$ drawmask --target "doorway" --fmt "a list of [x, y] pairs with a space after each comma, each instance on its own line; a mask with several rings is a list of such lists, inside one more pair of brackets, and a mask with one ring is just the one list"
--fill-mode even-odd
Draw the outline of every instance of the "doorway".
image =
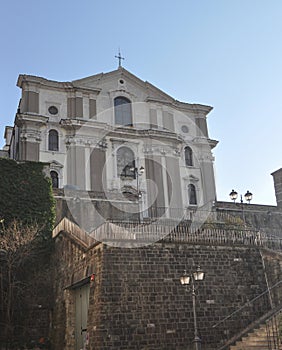
[[88, 283], [75, 289], [75, 332], [76, 346], [76, 350], [83, 350], [86, 348], [87, 338], [87, 328], [88, 312], [89, 304], [90, 284]]

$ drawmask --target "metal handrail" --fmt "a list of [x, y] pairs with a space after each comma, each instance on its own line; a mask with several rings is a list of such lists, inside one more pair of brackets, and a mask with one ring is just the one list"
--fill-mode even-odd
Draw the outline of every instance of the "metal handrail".
[[[275, 307], [271, 308], [265, 313], [260, 317], [246, 325], [244, 329], [238, 333], [232, 336], [230, 339], [226, 340], [225, 344], [218, 348], [218, 350], [224, 350], [229, 349], [229, 347], [244, 336], [245, 336], [260, 325], [265, 324], [266, 330], [267, 332], [268, 350], [278, 350], [280, 341], [279, 332], [279, 319], [276, 318], [282, 313], [282, 304], [278, 303]], [[270, 287], [231, 313], [215, 324], [214, 323], [213, 328], [216, 328], [225, 324], [226, 326], [223, 328], [229, 329], [230, 325], [228, 326], [226, 324], [227, 322], [231, 323], [231, 319], [235, 320], [235, 315], [237, 320], [240, 318], [240, 313], [244, 312], [245, 308], [252, 306], [256, 302], [264, 297], [268, 297], [268, 302], [270, 298], [270, 292], [282, 284], [282, 279]], [[269, 303], [269, 307], [271, 305], [270, 302]]]
[[267, 294], [273, 289], [277, 287], [278, 285], [282, 284], [282, 280], [279, 281], [269, 288], [265, 289], [262, 293], [255, 297], [251, 300], [247, 302], [242, 306], [231, 313], [223, 319], [218, 322], [211, 327], [215, 328], [217, 327], [217, 326], [241, 311], [242, 310], [263, 296]]
[[[280, 340], [279, 329], [279, 320], [277, 320], [277, 316], [281, 313], [281, 309], [280, 312], [276, 313], [270, 320], [267, 320], [266, 325], [267, 332], [268, 346], [269, 350], [275, 349], [279, 349]], [[273, 348], [272, 346], [273, 344]]]

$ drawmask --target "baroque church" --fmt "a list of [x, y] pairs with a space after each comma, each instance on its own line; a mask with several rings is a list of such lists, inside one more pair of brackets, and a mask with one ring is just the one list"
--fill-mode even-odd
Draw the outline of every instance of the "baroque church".
[[9, 157], [19, 161], [38, 161], [50, 164], [50, 174], [54, 188], [82, 191], [91, 191], [94, 197], [102, 193], [113, 202], [123, 204], [137, 200], [141, 219], [156, 217], [188, 217], [197, 208], [213, 204], [216, 198], [212, 150], [218, 142], [209, 138], [207, 124], [207, 115], [213, 109], [209, 106], [182, 102], [176, 100], [148, 82], [143, 81], [119, 65], [117, 70], [107, 73], [103, 73], [70, 82], [58, 82], [35, 76], [20, 75], [16, 84], [21, 90], [21, 97], [15, 119], [14, 127], [6, 127], [5, 135], [6, 143], [5, 150], [9, 153]]
[[212, 150], [218, 143], [208, 135], [207, 116], [213, 107], [178, 101], [119, 66], [117, 70], [88, 77], [70, 82], [58, 82], [35, 76], [19, 75], [17, 85], [22, 91], [13, 127], [7, 126], [5, 130], [6, 143], [2, 155], [20, 161], [39, 161], [49, 165], [48, 174], [51, 178], [57, 206], [57, 221], [53, 233], [54, 249], [50, 261], [50, 278], [53, 296], [45, 306], [43, 301], [35, 315], [41, 315], [31, 329], [36, 336], [49, 339], [53, 350], [167, 350], [198, 349], [215, 350], [253, 348], [249, 344], [233, 345], [257, 327], [262, 327], [260, 342], [265, 349], [272, 342], [278, 345], [277, 329], [270, 330], [269, 325], [280, 324], [282, 292], [282, 168], [273, 173], [277, 202], [277, 206], [236, 203], [237, 191], [232, 191], [234, 203], [216, 201]]

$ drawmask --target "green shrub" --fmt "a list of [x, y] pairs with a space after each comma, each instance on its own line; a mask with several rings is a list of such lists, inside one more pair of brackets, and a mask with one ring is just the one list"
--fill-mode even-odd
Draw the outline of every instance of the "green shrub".
[[54, 224], [55, 214], [55, 201], [52, 193], [51, 180], [45, 176], [43, 172], [44, 164], [37, 162], [31, 162], [17, 163], [16, 161], [4, 158], [0, 158], [0, 219], [4, 219], [4, 226], [8, 225], [15, 219], [25, 224], [36, 224], [43, 229], [41, 231], [44, 238], [50, 238], [52, 229]]

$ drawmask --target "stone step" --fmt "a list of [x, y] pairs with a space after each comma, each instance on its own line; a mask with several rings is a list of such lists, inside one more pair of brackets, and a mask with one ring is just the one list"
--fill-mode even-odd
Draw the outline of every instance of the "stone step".
[[244, 336], [242, 339], [242, 340], [253, 339], [265, 339], [267, 338], [267, 334], [254, 334], [252, 333], [248, 336]]
[[[271, 330], [267, 331], [266, 326], [267, 325], [262, 325], [262, 326], [249, 333], [247, 336], [245, 336], [239, 341], [234, 345], [230, 347], [230, 350], [268, 350], [268, 344], [269, 346], [267, 334], [269, 333], [272, 339], [271, 340], [273, 349], [274, 349], [273, 338], [277, 336], [277, 332], [273, 330]], [[277, 344], [275, 350], [282, 350], [282, 344]]]
[[[254, 340], [263, 340], [267, 339], [267, 334], [263, 335], [259, 335], [258, 333], [258, 335], [250, 334], [250, 336], [244, 336], [241, 340], [241, 341]], [[270, 338], [275, 339], [277, 336], [277, 332], [276, 334], [270, 333]]]
[[[266, 343], [264, 344], [251, 345], [247, 344], [237, 344], [230, 347], [230, 350], [267, 350], [268, 348], [268, 343]], [[282, 349], [282, 345], [275, 348], [274, 347], [273, 343], [272, 345], [272, 349], [280, 350]]]
[[242, 341], [242, 343], [250, 345], [264, 345], [268, 343], [267, 339], [249, 339], [245, 341]]
[[[251, 346], [247, 345], [244, 345], [237, 347], [238, 346], [230, 347], [230, 350], [266, 350], [268, 349], [268, 345], [258, 346]], [[277, 350], [279, 350], [278, 348]]]
[[[230, 350], [267, 350], [268, 348], [268, 344], [267, 342], [263, 344], [249, 345], [251, 344], [237, 344], [230, 347]], [[278, 346], [274, 348], [274, 345], [272, 345], [272, 350], [282, 350], [282, 345]]]
[[259, 346], [264, 346], [268, 344], [267, 339], [263, 339], [265, 340], [253, 340], [243, 341], [245, 340], [237, 342], [236, 345], [242, 345]]

